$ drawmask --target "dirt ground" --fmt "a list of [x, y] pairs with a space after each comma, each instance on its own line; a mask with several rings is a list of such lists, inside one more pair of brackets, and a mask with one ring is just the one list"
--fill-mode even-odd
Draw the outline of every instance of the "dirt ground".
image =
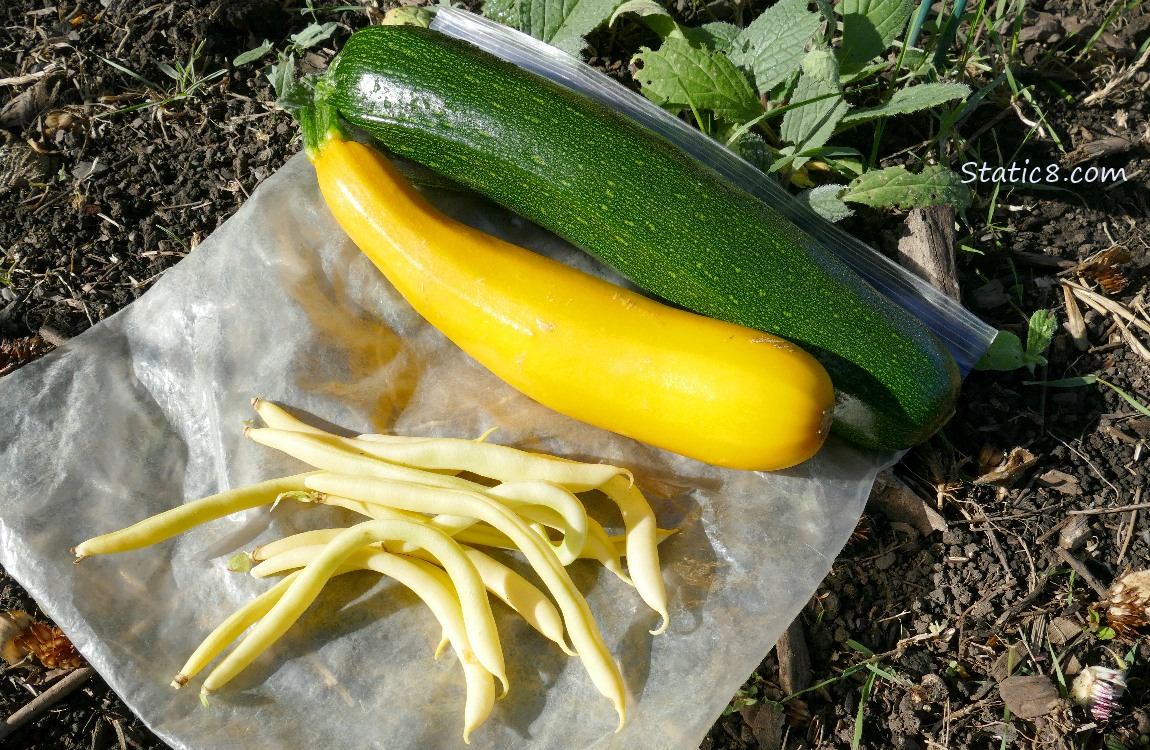
[[[1144, 631], [1112, 632], [1099, 602], [1121, 573], [1150, 567], [1150, 492], [1144, 489], [1150, 433], [1150, 319], [1144, 306], [1150, 255], [1150, 130], [1146, 121], [1150, 66], [1139, 51], [1150, 34], [1150, 12], [1135, 3], [1110, 20], [1113, 3], [1030, 2], [1012, 70], [1035, 100], [990, 97], [961, 128], [983, 163], [1122, 168], [1126, 180], [1043, 189], [976, 185], [977, 200], [959, 229], [958, 274], [964, 302], [987, 322], [1025, 334], [1028, 314], [1041, 307], [1056, 312], [1060, 326], [1043, 367], [974, 374], [967, 380], [958, 413], [940, 434], [911, 452], [893, 471], [912, 499], [900, 506], [933, 513], [927, 526], [896, 512], [899, 504], [878, 497], [791, 633], [790, 647], [768, 655], [702, 744], [703, 748], [1122, 748], [1150, 747], [1150, 648]], [[129, 304], [240, 206], [250, 192], [299, 149], [292, 120], [276, 110], [260, 64], [233, 66], [231, 60], [266, 39], [280, 44], [314, 19], [275, 0], [224, 3], [18, 0], [0, 8], [0, 372], [7, 373]], [[164, 748], [97, 676], [4, 742], [9, 748]], [[1106, 722], [1068, 701], [1065, 687], [1089, 666], [1126, 667], [1126, 692]], [[0, 716], [10, 715], [61, 676], [44, 668], [0, 668]], [[304, 62], [321, 68], [348, 33], [380, 16], [379, 10], [315, 11], [340, 28]], [[848, 222], [848, 228], [891, 252], [905, 217], [871, 213]], [[19, 586], [0, 571], [0, 607], [43, 616]], [[623, 74], [613, 34], [595, 36], [599, 63]], [[195, 72], [175, 80], [157, 66], [195, 57]], [[1089, 374], [1105, 381], [1071, 389], [1041, 384]], [[1071, 306], [1084, 316], [1079, 342], [1066, 325]], [[1081, 283], [1104, 299], [1065, 293], [1063, 282]], [[920, 136], [909, 123], [899, 136], [912, 146]], [[1088, 51], [1082, 42], [1104, 27]]]

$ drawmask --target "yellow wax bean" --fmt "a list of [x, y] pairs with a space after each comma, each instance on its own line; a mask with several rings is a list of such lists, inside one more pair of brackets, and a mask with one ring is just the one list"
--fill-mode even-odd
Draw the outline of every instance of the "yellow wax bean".
[[[535, 586], [516, 572], [481, 551], [464, 545], [463, 551], [479, 572], [487, 589], [506, 604], [538, 632], [554, 642], [567, 654], [573, 656], [577, 655], [566, 643], [562, 619], [554, 604]], [[424, 550], [408, 549], [411, 545], [402, 545], [403, 554], [433, 562]]]
[[257, 414], [269, 427], [313, 434], [328, 435], [327, 431], [309, 424], [295, 417], [277, 405], [260, 398], [253, 398], [251, 403]]
[[116, 553], [142, 548], [173, 537], [196, 526], [234, 513], [273, 503], [281, 493], [305, 489], [303, 480], [310, 474], [304, 473], [237, 488], [186, 503], [143, 520], [126, 528], [86, 540], [72, 550], [78, 560], [92, 555]]
[[[461, 603], [453, 582], [445, 570], [427, 562], [391, 553], [369, 546], [352, 553], [338, 569], [336, 575], [355, 570], [370, 570], [388, 576], [413, 591], [430, 609], [443, 629], [443, 638], [435, 650], [436, 659], [445, 643], [449, 643], [456, 652], [465, 671], [466, 688], [464, 740], [469, 743], [470, 732], [480, 725], [489, 715], [495, 700], [493, 675], [479, 664], [469, 642]], [[325, 544], [312, 544], [292, 548], [275, 555], [251, 571], [256, 577], [306, 566], [324, 551]], [[286, 580], [295, 578], [299, 573], [291, 573]], [[470, 670], [479, 670], [480, 674], [466, 674]]]
[[218, 655], [235, 641], [240, 635], [269, 611], [296, 578], [298, 574], [292, 573], [255, 599], [237, 610], [212, 631], [201, 643], [189, 658], [170, 684], [177, 689], [181, 687], [197, 674]]
[[652, 634], [664, 633], [669, 624], [668, 604], [660, 565], [658, 549], [658, 531], [654, 512], [638, 488], [621, 477], [615, 477], [603, 485], [602, 491], [619, 506], [626, 532], [625, 541], [628, 570], [640, 597], [662, 617], [662, 623]]
[[560, 485], [574, 492], [584, 491], [597, 488], [615, 476], [623, 476], [632, 481], [630, 471], [610, 465], [578, 462], [547, 455], [525, 451], [508, 446], [456, 438], [437, 438], [420, 441], [402, 442], [354, 439], [359, 448], [370, 455], [389, 462], [420, 469], [453, 469], [467, 471], [502, 482], [545, 481]]
[[406, 521], [366, 521], [348, 529], [326, 545], [323, 552], [308, 564], [275, 605], [209, 675], [201, 689], [204, 694], [210, 693], [228, 682], [287, 631], [318, 595], [324, 584], [354, 552], [373, 543], [390, 539], [408, 541], [432, 551], [451, 576], [463, 606], [464, 618], [472, 648], [479, 662], [503, 683], [505, 693], [508, 686], [502, 652], [490, 607], [481, 577], [453, 539], [442, 532], [423, 524]]
[[398, 508], [425, 513], [446, 513], [477, 518], [490, 524], [509, 536], [541, 578], [559, 606], [572, 642], [597, 689], [613, 703], [619, 717], [618, 732], [626, 721], [625, 690], [620, 672], [604, 642], [585, 599], [575, 586], [549, 544], [535, 533], [514, 512], [482, 493], [436, 488], [366, 477], [336, 475], [325, 472], [308, 478], [308, 487], [317, 491], [391, 505]]

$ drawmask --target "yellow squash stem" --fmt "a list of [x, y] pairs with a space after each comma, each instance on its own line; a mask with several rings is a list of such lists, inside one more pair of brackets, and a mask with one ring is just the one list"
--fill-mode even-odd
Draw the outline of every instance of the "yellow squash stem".
[[783, 340], [761, 332], [675, 309], [457, 222], [431, 206], [377, 149], [346, 139], [335, 126], [307, 143], [323, 196], [341, 227], [418, 312], [472, 357], [520, 392], [565, 415], [680, 454], [723, 467], [769, 471], [800, 463], [818, 451], [827, 434], [835, 396], [827, 373], [809, 354]]

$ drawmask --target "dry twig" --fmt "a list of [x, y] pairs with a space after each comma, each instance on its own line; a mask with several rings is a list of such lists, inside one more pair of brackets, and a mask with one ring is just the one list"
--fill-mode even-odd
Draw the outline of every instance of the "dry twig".
[[82, 667], [71, 672], [29, 702], [6, 719], [0, 726], [0, 741], [25, 724], [41, 715], [89, 679], [96, 671], [90, 667]]

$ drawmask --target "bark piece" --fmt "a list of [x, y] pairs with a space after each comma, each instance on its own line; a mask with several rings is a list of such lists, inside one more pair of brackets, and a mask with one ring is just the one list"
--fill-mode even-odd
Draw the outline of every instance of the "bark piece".
[[950, 205], [938, 205], [929, 207], [913, 209], [906, 218], [906, 225], [898, 242], [898, 262], [954, 300], [960, 299], [955, 260], [954, 208]]
[[887, 470], [880, 473], [877, 477], [869, 499], [889, 520], [907, 524], [925, 536], [937, 531], [948, 531], [948, 526], [944, 517], [930, 506], [908, 486]]
[[805, 689], [811, 684], [812, 677], [809, 654], [800, 618], [796, 618], [776, 643], [775, 648], [779, 664], [779, 684], [785, 694], [790, 695]]

